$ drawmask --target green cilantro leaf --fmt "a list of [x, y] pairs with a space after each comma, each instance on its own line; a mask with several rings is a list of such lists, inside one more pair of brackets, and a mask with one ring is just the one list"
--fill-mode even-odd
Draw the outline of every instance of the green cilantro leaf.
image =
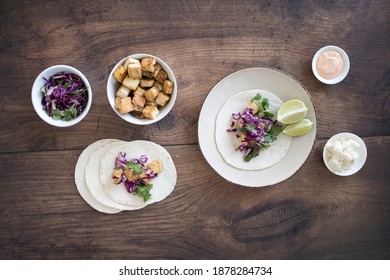
[[72, 81], [67, 81], [69, 82], [64, 83], [63, 86], [65, 88], [70, 87], [72, 85]]
[[133, 174], [136, 175], [137, 175], [141, 174], [143, 170], [140, 164], [130, 161], [126, 164], [126, 166], [128, 169], [132, 169], [133, 170]]
[[77, 89], [79, 90], [76, 90], [70, 93], [70, 94], [75, 95], [81, 95], [81, 93], [82, 95], [81, 90]]
[[74, 106], [72, 106], [68, 109], [65, 109], [64, 112], [64, 119], [65, 121], [69, 121], [75, 118], [77, 114], [77, 111]]
[[262, 97], [258, 92], [255, 97], [253, 97], [252, 101], [261, 101]]
[[264, 139], [264, 143], [268, 145], [269, 144], [273, 142], [274, 141], [274, 137], [272, 135], [266, 134], [265, 133]]
[[259, 109], [257, 115], [261, 116], [265, 116], [273, 119], [274, 115], [269, 109], [269, 103], [268, 99], [263, 97], [259, 94], [255, 94], [257, 95], [252, 99], [252, 102], [256, 102], [255, 103]]
[[54, 110], [52, 110], [52, 118], [55, 120], [59, 120], [62, 116], [62, 111], [58, 109]]
[[264, 142], [268, 144], [269, 144], [276, 140], [279, 134], [283, 129], [283, 127], [275, 125], [271, 125], [269, 129], [265, 132]]
[[40, 88], [40, 92], [44, 95], [46, 92], [45, 85]]
[[138, 185], [135, 194], [138, 196], [142, 197], [144, 199], [144, 203], [145, 202], [151, 198], [150, 190], [152, 189], [153, 185], [154, 184], [148, 184], [146, 185]]
[[253, 158], [257, 156], [258, 156], [259, 152], [259, 149], [255, 148], [251, 151], [251, 152], [244, 157], [244, 161], [247, 162], [248, 162]]
[[258, 94], [251, 100], [255, 103], [259, 110], [257, 114], [259, 114], [263, 112], [264, 110], [264, 108], [261, 95], [259, 94]]

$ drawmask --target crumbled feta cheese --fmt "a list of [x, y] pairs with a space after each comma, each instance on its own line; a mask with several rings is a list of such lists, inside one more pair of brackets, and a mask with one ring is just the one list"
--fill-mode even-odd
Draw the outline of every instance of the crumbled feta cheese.
[[358, 159], [359, 155], [358, 150], [360, 146], [359, 143], [352, 139], [346, 139], [342, 137], [337, 139], [326, 144], [326, 155], [328, 159], [328, 165], [333, 171], [338, 172], [344, 171], [352, 167]]

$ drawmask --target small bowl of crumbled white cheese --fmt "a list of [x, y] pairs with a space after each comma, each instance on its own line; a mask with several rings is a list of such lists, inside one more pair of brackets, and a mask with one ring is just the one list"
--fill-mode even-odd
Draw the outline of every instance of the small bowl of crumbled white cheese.
[[324, 147], [323, 152], [323, 159], [326, 166], [331, 172], [337, 175], [342, 176], [348, 176], [354, 174], [360, 170], [363, 166], [366, 160], [367, 156], [367, 149], [365, 144], [363, 140], [355, 134], [343, 132], [335, 135], [328, 140]]

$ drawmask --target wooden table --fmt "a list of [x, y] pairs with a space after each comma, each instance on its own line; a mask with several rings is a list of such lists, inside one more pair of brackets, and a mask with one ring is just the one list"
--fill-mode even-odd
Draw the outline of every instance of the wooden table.
[[[0, 46], [0, 216], [0, 259], [385, 259], [390, 257], [390, 193], [389, 174], [390, 130], [389, 79], [390, 1], [188, 1], [138, 1], [33, 1], [1, 1], [0, 6], [1, 37]], [[292, 75], [308, 89], [316, 106], [318, 127], [315, 145], [308, 159], [296, 174], [284, 182], [265, 188], [247, 188], [230, 183], [217, 174], [203, 157], [197, 140], [198, 119], [202, 105], [212, 87], [225, 76], [235, 71], [254, 66], [265, 66], [279, 69]], [[137, 211], [109, 215], [96, 212], [81, 199], [74, 182], [74, 168], [79, 155], [90, 143], [103, 138], [115, 138], [128, 141], [138, 139], [148, 140], [161, 144], [170, 152], [178, 172], [177, 186], [166, 200]], [[118, 60], [132, 53], [150, 53], [162, 58], [170, 65], [178, 81], [178, 97], [172, 112], [160, 122], [144, 127], [129, 124], [120, 119], [108, 104], [105, 87], [109, 73]], [[37, 75], [44, 69], [55, 64], [71, 65], [84, 73], [93, 88], [93, 102], [90, 112], [82, 122], [70, 128], [55, 128], [44, 123], [36, 114], [31, 103], [31, 87]], [[332, 135], [344, 131], [352, 132], [362, 137], [368, 148], [368, 158], [362, 170], [351, 177], [338, 177], [328, 171], [322, 160], [323, 145]], [[346, 50], [351, 61], [350, 73], [343, 82], [331, 86], [320, 83], [311, 72], [311, 59], [318, 49], [331, 43]]]

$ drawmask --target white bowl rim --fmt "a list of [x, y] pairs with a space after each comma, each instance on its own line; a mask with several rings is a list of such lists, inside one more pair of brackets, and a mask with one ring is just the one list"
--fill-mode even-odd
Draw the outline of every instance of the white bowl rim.
[[[313, 73], [318, 80], [326, 84], [336, 84], [340, 82], [345, 79], [345, 78], [348, 74], [350, 69], [350, 61], [348, 56], [346, 52], [341, 48], [337, 46], [333, 45], [329, 45], [323, 47], [316, 52], [312, 60], [312, 69]], [[316, 68], [316, 64], [319, 56], [322, 53], [326, 51], [337, 51], [342, 57], [344, 62], [344, 66], [342, 71], [340, 75], [339, 74], [336, 78], [330, 79], [326, 79], [321, 76], [318, 72]]]
[[[117, 62], [111, 71], [107, 80], [107, 88], [106, 86], [107, 97], [110, 104], [115, 113], [124, 120], [130, 123], [138, 125], [146, 125], [155, 123], [159, 121], [169, 114], [175, 103], [177, 95], [177, 90], [178, 88], [175, 75], [170, 67], [165, 61], [158, 57], [154, 55], [145, 53], [137, 53], [126, 56]], [[129, 57], [139, 59], [145, 57], [154, 57], [157, 61], [167, 73], [169, 78], [174, 84], [174, 89], [168, 104], [161, 109], [160, 112], [154, 120], [144, 118], [140, 119], [135, 117], [130, 114], [126, 114], [122, 115], [115, 107], [115, 94], [116, 90], [112, 93], [110, 87], [114, 84], [118, 83], [113, 76], [114, 71]]]
[[[69, 127], [74, 125], [78, 123], [85, 118], [89, 111], [92, 104], [92, 89], [88, 80], [82, 72], [75, 68], [71, 66], [63, 64], [57, 64], [49, 67], [43, 70], [36, 78], [33, 84], [31, 92], [31, 97], [33, 106], [36, 112], [41, 119], [47, 123], [53, 126], [58, 127]], [[41, 98], [36, 97], [36, 93], [41, 94], [40, 90], [44, 83], [43, 77], [48, 78], [58, 72], [70, 72], [75, 74], [79, 76], [83, 81], [87, 88], [88, 92], [88, 99], [87, 104], [83, 111], [80, 115], [73, 119], [69, 121], [61, 120], [55, 120], [46, 113], [41, 104]], [[53, 73], [48, 75], [46, 74], [52, 72]]]
[[[364, 165], [367, 158], [367, 148], [364, 141], [361, 138], [355, 134], [348, 132], [343, 132], [336, 134], [329, 139], [328, 140], [325, 144], [323, 148], [323, 160], [325, 165], [328, 169], [330, 171], [334, 174], [340, 176], [349, 176], [354, 174], [358, 172]], [[339, 172], [333, 171], [328, 164], [328, 160], [326, 154], [326, 148], [327, 144], [339, 138], [342, 137], [346, 139], [352, 139], [359, 143], [360, 147], [359, 148], [359, 158], [356, 164], [354, 165], [349, 169]]]

